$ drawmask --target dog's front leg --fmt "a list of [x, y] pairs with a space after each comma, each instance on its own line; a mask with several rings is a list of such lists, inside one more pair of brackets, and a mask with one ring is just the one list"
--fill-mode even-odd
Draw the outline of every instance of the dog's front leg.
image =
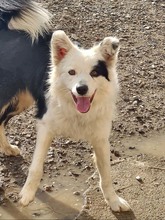
[[116, 194], [112, 184], [112, 181], [110, 171], [110, 146], [108, 140], [99, 140], [101, 141], [95, 140], [94, 143], [92, 143], [94, 149], [96, 166], [97, 166], [100, 178], [100, 186], [106, 201], [113, 211], [119, 212], [120, 211], [126, 211], [130, 210], [130, 207], [128, 203], [123, 199]]
[[24, 206], [28, 205], [34, 198], [35, 194], [40, 183], [41, 178], [43, 173], [43, 166], [44, 160], [47, 154], [48, 149], [51, 143], [53, 137], [52, 136], [47, 128], [41, 123], [39, 123], [37, 135], [37, 139], [36, 148], [33, 157], [32, 163], [29, 170], [28, 176], [26, 182], [21, 191], [20, 194], [21, 199], [20, 200], [20, 204]]

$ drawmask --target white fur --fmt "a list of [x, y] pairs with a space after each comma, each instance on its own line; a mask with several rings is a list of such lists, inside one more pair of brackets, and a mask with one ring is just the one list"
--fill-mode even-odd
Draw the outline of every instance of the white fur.
[[30, 6], [26, 8], [21, 10], [20, 13], [19, 17], [13, 17], [8, 24], [9, 29], [14, 30], [12, 29], [18, 30], [22, 30], [26, 32], [31, 36], [32, 40], [32, 41], [37, 40], [39, 35], [42, 35], [50, 30], [50, 18], [51, 16], [49, 12], [45, 9], [41, 7], [38, 3], [31, 1], [31, 5], [28, 5]]
[[[47, 101], [48, 109], [42, 119], [38, 121], [38, 127], [37, 142], [35, 151], [27, 180], [21, 192], [21, 204], [26, 205], [33, 200], [43, 172], [43, 165], [46, 154], [51, 141], [54, 137], [61, 136], [70, 137], [78, 140], [80, 139], [87, 140], [93, 147], [96, 160], [96, 164], [100, 177], [100, 186], [106, 201], [114, 211], [128, 211], [130, 208], [127, 202], [121, 198], [117, 196], [113, 188], [110, 173], [110, 151], [109, 138], [113, 116], [115, 111], [115, 104], [118, 88], [118, 83], [116, 71], [116, 64], [118, 51], [118, 47], [114, 51], [111, 44], [119, 42], [116, 38], [109, 37], [104, 39], [99, 45], [95, 46], [88, 50], [80, 49], [72, 43], [63, 31], [56, 31], [53, 35], [51, 45], [51, 49], [52, 69], [49, 80], [50, 87], [47, 96]], [[72, 97], [71, 92], [76, 96], [79, 96], [75, 88], [82, 81], [87, 85], [89, 89], [86, 95], [90, 97], [96, 92], [90, 109], [87, 113], [82, 113], [78, 112]], [[93, 66], [97, 64], [98, 60], [105, 60], [108, 69], [110, 81], [101, 76], [93, 78], [89, 74]], [[69, 75], [68, 71], [72, 69], [76, 70], [76, 75]], [[64, 53], [60, 54], [61, 48]]]

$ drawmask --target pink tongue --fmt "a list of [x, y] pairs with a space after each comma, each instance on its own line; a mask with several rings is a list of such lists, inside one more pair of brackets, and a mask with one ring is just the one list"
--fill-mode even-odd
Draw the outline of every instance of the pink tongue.
[[77, 104], [77, 110], [82, 113], [85, 113], [89, 111], [90, 107], [90, 98], [88, 97], [77, 97], [77, 101], [76, 106]]

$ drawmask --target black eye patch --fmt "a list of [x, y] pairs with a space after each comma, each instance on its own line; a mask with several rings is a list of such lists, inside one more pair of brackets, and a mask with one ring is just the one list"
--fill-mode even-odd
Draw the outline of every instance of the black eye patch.
[[93, 77], [97, 77], [101, 76], [105, 77], [109, 82], [110, 80], [108, 76], [108, 72], [106, 64], [104, 61], [99, 60], [97, 64], [98, 65], [95, 65], [90, 73], [91, 76]]

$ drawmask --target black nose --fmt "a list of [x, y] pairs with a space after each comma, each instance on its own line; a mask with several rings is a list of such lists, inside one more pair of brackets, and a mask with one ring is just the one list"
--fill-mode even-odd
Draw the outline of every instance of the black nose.
[[88, 90], [88, 86], [86, 85], [80, 85], [76, 87], [77, 93], [80, 95], [85, 95], [86, 94]]

